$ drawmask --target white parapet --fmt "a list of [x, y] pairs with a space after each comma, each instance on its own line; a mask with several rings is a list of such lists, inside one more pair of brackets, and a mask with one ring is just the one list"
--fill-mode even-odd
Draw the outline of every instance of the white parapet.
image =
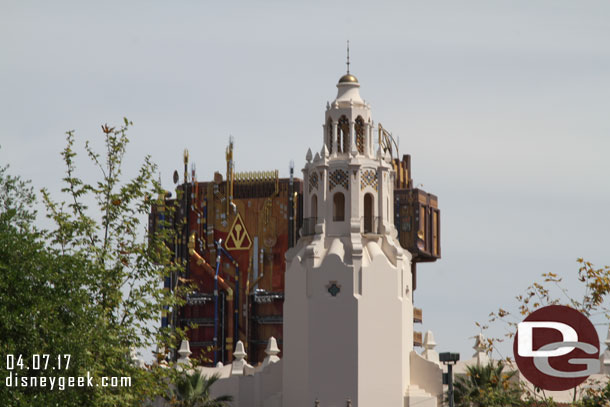
[[424, 340], [423, 346], [425, 351], [421, 354], [425, 359], [434, 363], [440, 366], [439, 353], [434, 349], [437, 345], [434, 338], [432, 331], [428, 330], [425, 335]]

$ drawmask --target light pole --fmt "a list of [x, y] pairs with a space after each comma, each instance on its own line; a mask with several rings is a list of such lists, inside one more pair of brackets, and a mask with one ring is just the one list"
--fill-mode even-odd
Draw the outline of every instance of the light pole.
[[459, 353], [445, 352], [439, 354], [439, 360], [447, 366], [448, 372], [443, 374], [443, 384], [448, 384], [448, 391], [449, 407], [454, 407], [453, 379], [453, 375], [452, 368], [454, 364], [456, 364], [460, 357]]

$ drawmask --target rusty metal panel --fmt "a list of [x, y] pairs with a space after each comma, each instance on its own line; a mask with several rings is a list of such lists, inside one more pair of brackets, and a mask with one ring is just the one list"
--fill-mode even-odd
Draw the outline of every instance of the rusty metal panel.
[[423, 319], [423, 312], [421, 308], [418, 308], [414, 307], [413, 310], [413, 322], [416, 323], [422, 323]]
[[417, 347], [421, 347], [423, 344], [423, 336], [421, 332], [414, 331], [413, 334], [413, 346]]
[[403, 247], [413, 254], [415, 262], [425, 262], [434, 261], [441, 257], [440, 234], [440, 211], [438, 208], [438, 199], [433, 195], [429, 194], [422, 190], [418, 189], [404, 189], [402, 190], [395, 190], [395, 225], [398, 231], [399, 241]]

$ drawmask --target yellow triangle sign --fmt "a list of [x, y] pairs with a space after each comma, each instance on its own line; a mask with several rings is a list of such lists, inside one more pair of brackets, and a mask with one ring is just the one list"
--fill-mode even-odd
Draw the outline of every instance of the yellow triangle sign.
[[250, 249], [252, 245], [252, 241], [248, 233], [244, 223], [239, 213], [238, 213], [231, 227], [229, 234], [225, 243], [225, 248], [228, 250], [246, 250]]

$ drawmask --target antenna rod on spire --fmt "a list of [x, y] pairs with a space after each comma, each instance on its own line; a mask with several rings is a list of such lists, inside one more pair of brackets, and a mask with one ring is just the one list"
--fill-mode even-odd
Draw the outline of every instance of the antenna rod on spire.
[[349, 40], [347, 40], [347, 63], [346, 61], [347, 69], [347, 74], [351, 73], [349, 71], [350, 62], [349, 55]]

